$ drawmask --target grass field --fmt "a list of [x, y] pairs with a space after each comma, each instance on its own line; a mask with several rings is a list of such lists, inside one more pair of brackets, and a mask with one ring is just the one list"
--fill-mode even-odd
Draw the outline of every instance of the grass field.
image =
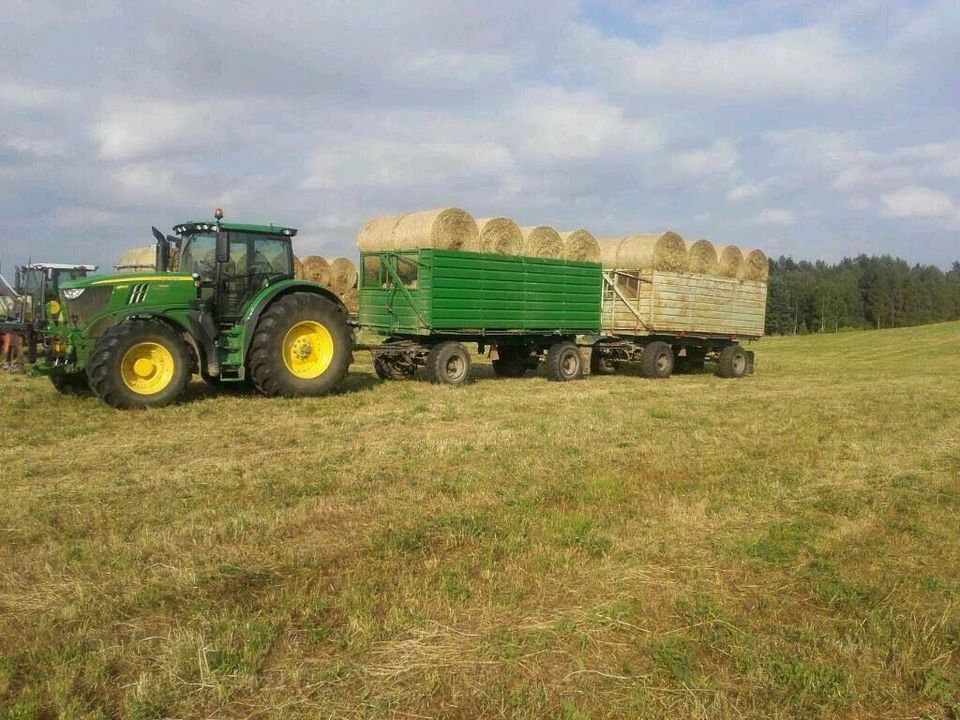
[[368, 357], [359, 357], [344, 391], [334, 397], [289, 401], [239, 394], [216, 396], [197, 384], [184, 404], [162, 410], [121, 414], [90, 398], [58, 397], [45, 380], [1, 376], [0, 718], [395, 717], [892, 717], [960, 717], [960, 323], [903, 330], [766, 340], [757, 345], [757, 375], [738, 382], [701, 374], [651, 382], [630, 374], [554, 385], [541, 377], [500, 381], [481, 363], [470, 386], [458, 389], [374, 379]]

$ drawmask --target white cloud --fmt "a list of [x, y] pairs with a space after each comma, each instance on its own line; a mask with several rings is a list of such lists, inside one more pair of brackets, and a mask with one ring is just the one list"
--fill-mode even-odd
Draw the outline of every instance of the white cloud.
[[749, 183], [742, 184], [731, 189], [727, 194], [727, 199], [733, 202], [737, 202], [762, 196], [766, 191], [767, 183]]
[[102, 110], [100, 118], [93, 128], [93, 135], [99, 144], [99, 155], [105, 159], [130, 160], [161, 153], [168, 153], [207, 149], [225, 142], [226, 119], [233, 118], [238, 109], [237, 104], [219, 101], [206, 103], [178, 103], [149, 100], [135, 101], [109, 101]]
[[65, 228], [78, 228], [95, 227], [117, 222], [119, 217], [117, 213], [91, 207], [69, 206], [57, 209], [51, 213], [51, 220], [55, 226]]
[[783, 226], [792, 225], [798, 220], [799, 216], [797, 212], [786, 209], [778, 208], [766, 208], [756, 215], [752, 221], [757, 224], [779, 225]]
[[955, 216], [957, 212], [956, 206], [949, 196], [942, 192], [922, 186], [907, 186], [899, 189], [891, 193], [882, 195], [881, 199], [884, 207], [884, 213], [889, 216], [899, 218], [945, 218]]
[[64, 101], [70, 98], [70, 93], [62, 90], [32, 85], [27, 85], [13, 81], [0, 81], [0, 104], [21, 108], [30, 108], [47, 107]]
[[728, 140], [720, 139], [706, 147], [679, 153], [675, 158], [674, 167], [677, 172], [683, 175], [695, 177], [706, 177], [726, 174], [735, 168], [739, 160], [739, 154], [734, 143]]
[[645, 153], [658, 148], [663, 144], [663, 135], [655, 124], [647, 120], [626, 117], [622, 108], [612, 103], [604, 96], [595, 92], [571, 92], [558, 87], [537, 87], [526, 89], [513, 100], [509, 115], [515, 124], [507, 132], [516, 138], [522, 152], [540, 160], [600, 159], [612, 156], [629, 156]]
[[811, 26], [717, 40], [694, 40], [670, 37], [652, 45], [642, 45], [625, 38], [603, 38], [592, 28], [580, 28], [575, 41], [583, 59], [593, 62], [606, 79], [622, 91], [646, 94], [653, 92], [667, 95], [720, 97], [727, 101], [735, 101], [789, 97], [821, 99], [862, 95], [880, 89], [871, 81], [883, 75], [889, 81], [897, 76], [896, 68], [883, 60], [879, 54], [867, 54], [848, 43], [830, 26]]

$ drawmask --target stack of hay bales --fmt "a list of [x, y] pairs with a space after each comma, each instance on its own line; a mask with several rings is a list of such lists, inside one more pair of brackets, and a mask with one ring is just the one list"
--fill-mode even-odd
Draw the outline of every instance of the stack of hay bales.
[[663, 232], [600, 240], [600, 261], [605, 269], [634, 270], [655, 270], [712, 275], [734, 279], [766, 282], [769, 270], [767, 256], [758, 248], [745, 253], [735, 245], [715, 246], [705, 239], [697, 240], [688, 246], [676, 232]]
[[154, 245], [148, 246], [125, 251], [115, 266], [116, 272], [122, 274], [129, 273], [156, 272], [156, 249]]
[[295, 277], [320, 284], [337, 294], [351, 313], [356, 313], [358, 308], [357, 295], [358, 270], [355, 264], [347, 258], [341, 257], [331, 260], [314, 255], [301, 259], [294, 257]]
[[360, 231], [357, 241], [358, 249], [362, 252], [435, 248], [479, 252], [479, 232], [476, 221], [469, 213], [457, 208], [445, 208], [438, 210], [423, 211], [375, 219], [366, 223]]

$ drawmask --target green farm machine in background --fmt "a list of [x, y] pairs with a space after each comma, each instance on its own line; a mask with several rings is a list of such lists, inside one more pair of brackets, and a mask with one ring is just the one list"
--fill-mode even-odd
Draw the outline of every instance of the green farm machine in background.
[[174, 227], [175, 236], [166, 236], [155, 228], [157, 272], [91, 277], [69, 283], [60, 289], [61, 321], [52, 333], [36, 372], [50, 376], [57, 389], [65, 391], [89, 387], [100, 399], [118, 408], [166, 405], [180, 395], [196, 370], [211, 384], [251, 382], [262, 394], [292, 397], [325, 394], [343, 378], [351, 361], [353, 338], [346, 308], [334, 293], [315, 283], [294, 279], [294, 259], [291, 242], [297, 231], [288, 227], [224, 223], [219, 209], [213, 221], [187, 221]]
[[21, 369], [25, 364], [34, 363], [42, 349], [48, 331], [58, 320], [61, 310], [59, 292], [61, 285], [72, 280], [83, 278], [96, 270], [97, 266], [54, 263], [32, 263], [17, 266], [13, 288], [3, 283], [2, 301], [0, 305], [0, 346], [2, 350], [0, 365], [10, 370]]

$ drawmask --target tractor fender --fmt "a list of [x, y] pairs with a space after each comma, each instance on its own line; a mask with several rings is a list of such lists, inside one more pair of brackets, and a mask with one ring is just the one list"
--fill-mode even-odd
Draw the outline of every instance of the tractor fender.
[[[95, 323], [101, 330], [130, 320], [148, 320], [161, 322], [179, 334], [183, 334], [186, 340], [198, 354], [198, 362], [205, 363], [210, 352], [203, 342], [204, 336], [201, 326], [194, 313], [188, 313], [179, 318], [165, 313], [142, 309], [127, 308], [104, 316]], [[87, 350], [89, 351], [95, 343], [95, 338]]]
[[343, 313], [345, 318], [349, 318], [348, 310], [339, 297], [329, 289], [319, 284], [307, 281], [292, 279], [287, 279], [266, 288], [252, 300], [243, 318], [243, 329], [242, 351], [245, 359], [252, 341], [257, 323], [263, 312], [276, 300], [286, 295], [296, 292], [310, 292], [321, 296], [329, 300]]

